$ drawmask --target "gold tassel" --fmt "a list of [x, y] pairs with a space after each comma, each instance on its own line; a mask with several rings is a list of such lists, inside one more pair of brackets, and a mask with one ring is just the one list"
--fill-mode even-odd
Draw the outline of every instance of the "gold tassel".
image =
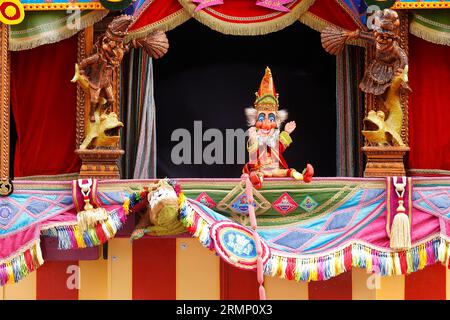
[[391, 234], [390, 243], [391, 248], [400, 250], [405, 249], [409, 249], [411, 246], [411, 242], [409, 217], [404, 212], [400, 212], [395, 215], [393, 222]]
[[390, 242], [390, 247], [393, 249], [402, 250], [411, 248], [411, 232], [410, 221], [405, 209], [403, 197], [405, 189], [406, 183], [406, 177], [403, 177], [403, 183], [397, 183], [397, 177], [393, 177], [394, 183], [398, 197], [398, 205], [397, 212], [393, 220], [391, 229]]
[[103, 208], [94, 208], [90, 202], [89, 197], [90, 191], [91, 193], [92, 180], [88, 179], [87, 183], [83, 183], [82, 179], [78, 179], [78, 184], [80, 188], [83, 195], [85, 204], [84, 207], [84, 211], [79, 212], [77, 215], [77, 223], [81, 233], [90, 228], [94, 227], [98, 222], [107, 220], [108, 216], [107, 211]]
[[103, 208], [98, 208], [96, 209], [86, 210], [82, 211], [77, 214], [77, 221], [81, 232], [83, 232], [89, 228], [94, 227], [98, 222], [106, 220], [108, 218], [108, 214], [106, 210]]

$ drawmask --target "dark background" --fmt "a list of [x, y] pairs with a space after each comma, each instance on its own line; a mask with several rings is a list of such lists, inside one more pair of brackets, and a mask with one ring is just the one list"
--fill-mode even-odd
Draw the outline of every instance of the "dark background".
[[[292, 133], [293, 143], [284, 154], [288, 165], [302, 171], [307, 162], [313, 164], [317, 176], [336, 176], [335, 156], [336, 106], [335, 90], [336, 68], [335, 57], [328, 55], [321, 46], [319, 33], [298, 22], [281, 31], [263, 36], [228, 36], [212, 30], [192, 19], [167, 33], [170, 44], [169, 52], [163, 59], [154, 61], [154, 81], [156, 108], [158, 177], [240, 177], [243, 165], [174, 165], [171, 160], [171, 150], [178, 142], [171, 142], [171, 133], [178, 128], [186, 128], [193, 136], [194, 120], [203, 120], [203, 132], [209, 128], [217, 128], [225, 134], [225, 129], [247, 129], [244, 108], [252, 106], [266, 66], [271, 68], [277, 92], [280, 94], [280, 108], [289, 110], [289, 120], [295, 120], [298, 128]], [[203, 148], [210, 143], [204, 141]]]

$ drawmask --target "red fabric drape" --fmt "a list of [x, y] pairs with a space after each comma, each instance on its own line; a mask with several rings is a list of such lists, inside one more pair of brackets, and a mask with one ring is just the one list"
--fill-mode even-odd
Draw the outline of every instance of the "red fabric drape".
[[409, 61], [410, 69], [409, 79], [412, 90], [409, 109], [409, 126], [410, 138], [409, 169], [437, 169], [450, 170], [450, 54], [450, 47], [431, 43], [411, 35], [410, 40], [410, 57]]
[[[213, 18], [233, 24], [252, 24], [274, 20], [281, 18], [287, 14], [283, 12], [279, 12], [256, 5], [254, 1], [242, 0], [226, 0], [223, 4], [204, 9], [202, 12], [206, 13]], [[151, 25], [156, 25], [161, 23], [177, 12], [184, 10], [178, 0], [155, 0], [143, 6], [135, 13], [136, 21], [128, 30], [132, 32]], [[346, 7], [340, 4], [340, 2], [335, 0], [316, 0], [309, 10], [313, 14], [329, 22], [347, 29], [353, 30], [362, 25], [360, 21], [353, 17]], [[289, 7], [292, 10], [303, 3], [303, 1], [298, 1]], [[220, 13], [215, 15], [214, 11]]]
[[70, 82], [74, 72], [74, 65], [77, 59], [77, 37], [72, 37], [66, 40], [53, 44], [41, 46], [35, 49], [15, 52], [11, 52], [11, 103], [14, 120], [16, 124], [17, 137], [16, 148], [14, 156], [14, 177], [36, 175], [45, 175], [79, 172], [80, 162], [78, 157], [74, 152], [75, 148], [76, 116], [76, 85]]
[[165, 19], [171, 15], [183, 9], [181, 5], [175, 0], [155, 0], [146, 6], [145, 6], [136, 13], [135, 16], [137, 19], [135, 23], [129, 28], [129, 31], [134, 31], [146, 26], [156, 23]]
[[336, 1], [324, 0], [316, 0], [313, 4], [308, 11], [321, 18], [333, 24], [348, 30], [354, 30], [361, 27], [362, 23], [359, 21], [357, 21], [347, 12], [343, 6]]

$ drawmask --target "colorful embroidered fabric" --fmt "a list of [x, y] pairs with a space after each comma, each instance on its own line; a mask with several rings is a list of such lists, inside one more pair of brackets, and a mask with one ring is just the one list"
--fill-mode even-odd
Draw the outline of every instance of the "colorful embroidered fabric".
[[0, 199], [0, 285], [16, 282], [40, 266], [43, 262], [40, 245], [40, 236], [44, 235], [58, 237], [58, 249], [86, 248], [99, 245], [111, 239], [125, 222], [129, 206], [128, 193], [104, 190], [97, 194], [99, 204], [108, 211], [108, 219], [83, 232], [78, 229], [77, 220], [77, 211], [74, 204], [72, 190], [70, 182], [16, 182], [14, 193], [7, 197]]
[[[344, 197], [338, 197], [331, 206], [319, 205], [313, 216], [303, 212], [303, 219], [294, 215], [290, 221], [281, 216], [279, 220], [263, 218], [265, 214], [258, 216], [258, 233], [271, 250], [270, 260], [265, 264], [265, 274], [300, 281], [310, 281], [325, 280], [338, 275], [355, 267], [366, 268], [368, 272], [384, 275], [405, 274], [420, 270], [426, 266], [439, 262], [448, 265], [449, 261], [450, 231], [450, 180], [446, 178], [429, 179], [425, 178], [415, 178], [412, 199], [412, 246], [409, 250], [397, 251], [390, 249], [389, 237], [386, 230], [387, 213], [386, 206], [386, 188], [384, 179], [318, 179], [311, 185], [294, 185], [291, 189], [299, 189], [316, 197], [317, 190], [331, 184], [335, 189], [349, 190]], [[208, 248], [213, 249], [217, 246], [210, 234], [210, 229], [219, 222], [232, 220], [230, 218], [211, 209], [194, 200], [187, 198], [183, 202], [181, 217], [188, 230]]]
[[[264, 269], [267, 275], [306, 281], [325, 280], [356, 267], [366, 268], [370, 272], [386, 275], [411, 273], [438, 262], [448, 265], [450, 233], [450, 178], [414, 178], [411, 196], [412, 206], [406, 206], [412, 215], [411, 233], [412, 247], [404, 251], [392, 251], [386, 229], [387, 217], [386, 202], [387, 196], [386, 181], [381, 179], [319, 178], [310, 185], [288, 179], [267, 179], [264, 188], [255, 196], [258, 232], [265, 250]], [[39, 241], [41, 235], [56, 236], [60, 249], [82, 248], [99, 245], [113, 237], [125, 221], [126, 213], [142, 210], [146, 205], [146, 188], [155, 180], [98, 181], [97, 202], [108, 211], [108, 219], [82, 233], [78, 229], [72, 186], [71, 182], [37, 182], [15, 181], [15, 191], [11, 196], [0, 199], [0, 285], [16, 282], [43, 264]], [[249, 240], [249, 219], [245, 209], [245, 200], [239, 192], [241, 179], [179, 179], [183, 193], [179, 193], [180, 219], [189, 232], [200, 240], [203, 245], [212, 250], [220, 248], [222, 257], [230, 263], [241, 265], [248, 269], [254, 269], [254, 249], [257, 245]], [[242, 213], [237, 213], [231, 210], [236, 198]], [[217, 207], [225, 199], [230, 199], [222, 212]], [[245, 265], [234, 253], [247, 256]], [[269, 203], [270, 207], [262, 207], [261, 204]], [[203, 203], [196, 201], [197, 196]]]

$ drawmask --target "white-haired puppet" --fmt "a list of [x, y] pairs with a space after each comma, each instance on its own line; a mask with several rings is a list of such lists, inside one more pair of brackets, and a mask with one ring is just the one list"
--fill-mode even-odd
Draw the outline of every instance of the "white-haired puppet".
[[302, 173], [288, 167], [282, 155], [286, 149], [292, 142], [290, 135], [296, 128], [296, 124], [294, 120], [285, 124], [284, 132], [279, 129], [288, 116], [287, 110], [279, 110], [278, 98], [273, 81], [271, 70], [267, 67], [258, 92], [256, 94], [256, 100], [254, 104], [254, 108], [248, 108], [245, 110], [249, 126], [249, 137], [247, 148], [250, 157], [249, 162], [243, 167], [243, 173], [250, 174], [250, 179], [255, 188], [261, 189], [264, 177], [289, 177], [306, 182], [310, 182], [314, 174], [314, 169], [309, 163]]

